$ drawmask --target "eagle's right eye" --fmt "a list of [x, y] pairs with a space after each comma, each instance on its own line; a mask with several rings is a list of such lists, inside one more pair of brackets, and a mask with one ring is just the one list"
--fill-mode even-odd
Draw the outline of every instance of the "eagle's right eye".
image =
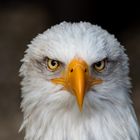
[[47, 57], [45, 57], [43, 61], [45, 62], [43, 62], [45, 66], [46, 66], [49, 71], [53, 72], [59, 69], [61, 65], [61, 63], [57, 60], [51, 59]]
[[50, 59], [48, 59], [47, 62], [47, 66], [50, 71], [56, 71], [60, 66], [60, 62], [56, 60]]

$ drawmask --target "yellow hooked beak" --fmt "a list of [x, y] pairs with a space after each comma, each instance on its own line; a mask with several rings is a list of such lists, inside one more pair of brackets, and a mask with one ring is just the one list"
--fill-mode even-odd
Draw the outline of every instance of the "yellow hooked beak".
[[98, 84], [102, 82], [102, 80], [101, 79], [97, 79], [93, 78], [89, 75], [89, 69], [87, 63], [80, 59], [73, 59], [68, 66], [68, 67], [65, 74], [64, 73], [64, 77], [60, 78], [56, 78], [51, 80], [52, 82], [57, 84], [61, 84], [69, 91], [74, 95], [76, 96], [77, 101], [80, 111], [82, 111], [83, 104], [85, 92], [92, 86], [96, 84]]

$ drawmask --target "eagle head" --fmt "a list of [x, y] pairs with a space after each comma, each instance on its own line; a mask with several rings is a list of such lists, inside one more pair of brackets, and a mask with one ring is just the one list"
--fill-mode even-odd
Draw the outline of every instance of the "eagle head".
[[100, 27], [86, 22], [72, 23], [62, 22], [61, 24], [54, 26], [43, 33], [38, 35], [29, 45], [25, 55], [22, 61], [23, 63], [20, 70], [20, 74], [23, 78], [21, 83], [22, 87], [22, 97], [23, 99], [21, 105], [24, 116], [24, 120], [21, 129], [25, 127], [25, 139], [28, 140], [94, 140], [138, 140], [139, 132], [134, 111], [128, 94], [131, 86], [128, 75], [129, 71], [128, 64], [128, 58], [124, 51], [124, 47], [119, 43], [116, 38]]

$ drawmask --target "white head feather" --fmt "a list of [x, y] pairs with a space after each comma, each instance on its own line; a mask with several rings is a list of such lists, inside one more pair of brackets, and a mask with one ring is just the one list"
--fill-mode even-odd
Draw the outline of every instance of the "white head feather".
[[[124, 49], [116, 39], [106, 31], [97, 26], [86, 22], [74, 23], [73, 24], [64, 22], [55, 26], [39, 35], [32, 41], [27, 50], [20, 71], [20, 75], [23, 76], [22, 84], [22, 98], [23, 98], [21, 106], [24, 114], [24, 120], [21, 129], [25, 127], [25, 139], [28, 140], [138, 140], [140, 139], [138, 126], [134, 111], [129, 96], [130, 87], [131, 87], [128, 75], [129, 71], [128, 64], [128, 58], [124, 51]], [[63, 89], [62, 85], [53, 84], [50, 80], [51, 79], [59, 76], [61, 72], [51, 73], [39, 63], [46, 57], [57, 60], [64, 63], [66, 66], [75, 56], [81, 58], [90, 66], [96, 62], [100, 61], [105, 58], [107, 58], [108, 62], [106, 70], [102, 73], [92, 73], [95, 75], [102, 78], [104, 82], [91, 88], [86, 94], [84, 99], [83, 110], [84, 111], [80, 112], [76, 102], [75, 96], [74, 96], [69, 92]]]

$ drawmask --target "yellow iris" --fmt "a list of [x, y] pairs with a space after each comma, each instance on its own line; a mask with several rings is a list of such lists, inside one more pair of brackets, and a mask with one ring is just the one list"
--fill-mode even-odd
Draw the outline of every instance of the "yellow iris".
[[102, 72], [105, 68], [106, 64], [106, 60], [101, 60], [103, 61], [100, 61], [96, 63], [93, 65], [94, 69], [98, 72]]
[[47, 66], [50, 71], [56, 71], [60, 66], [60, 62], [56, 60], [50, 59], [48, 59], [47, 62]]

